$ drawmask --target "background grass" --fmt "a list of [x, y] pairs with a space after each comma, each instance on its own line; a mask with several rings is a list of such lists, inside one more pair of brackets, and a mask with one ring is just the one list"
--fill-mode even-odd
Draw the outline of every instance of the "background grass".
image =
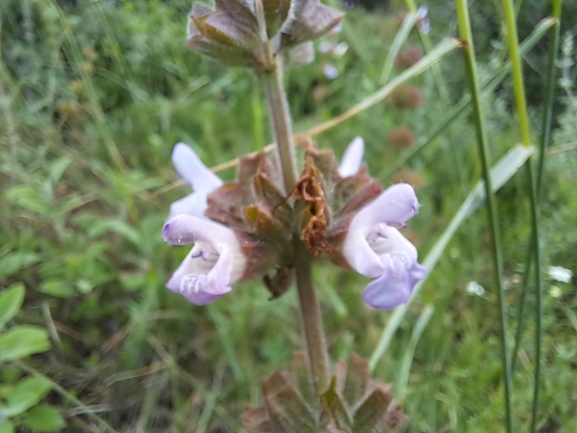
[[[258, 281], [237, 286], [231, 295], [207, 307], [194, 307], [163, 288], [167, 279], [187, 252], [185, 248], [169, 248], [159, 236], [170, 202], [190, 192], [187, 186], [164, 190], [176, 178], [169, 159], [173, 143], [184, 140], [211, 166], [262, 147], [270, 141], [269, 121], [258, 81], [249, 71], [225, 69], [183, 48], [188, 1], [164, 2], [154, 0], [125, 2], [8, 0], [0, 4], [1, 24], [0, 102], [1, 186], [0, 282], [3, 287], [22, 281], [27, 289], [24, 307], [14, 322], [44, 325], [51, 333], [54, 348], [21, 364], [6, 364], [0, 373], [0, 387], [6, 390], [32, 366], [84, 404], [79, 406], [55, 390], [45, 400], [62, 410], [68, 431], [101, 431], [88, 412], [103, 419], [118, 431], [239, 432], [238, 416], [245, 403], [259, 403], [259, 379], [287, 363], [293, 351], [301, 348], [295, 291], [272, 303]], [[479, 211], [459, 229], [375, 369], [375, 376], [397, 384], [408, 360], [412, 363], [403, 409], [412, 417], [406, 431], [501, 432], [503, 420], [497, 298], [491, 275], [490, 242], [484, 211]], [[426, 73], [411, 83], [422, 91], [423, 106], [408, 111], [382, 103], [315, 138], [320, 148], [333, 148], [339, 157], [354, 135], [363, 135], [367, 145], [365, 161], [386, 187], [399, 178], [415, 183], [422, 208], [407, 230], [424, 258], [481, 175], [472, 123], [466, 115], [456, 120], [403, 167], [404, 172], [385, 175], [404, 151], [388, 143], [387, 134], [397, 125], [408, 125], [417, 140], [431, 131], [467, 90], [461, 56], [454, 52], [439, 64], [448, 98], [439, 97], [432, 74]], [[349, 10], [343, 32], [328, 38], [349, 44], [347, 54], [337, 59], [320, 54], [314, 63], [286, 74], [296, 132], [336, 116], [375, 91], [396, 28], [394, 12]], [[559, 64], [561, 79], [556, 94], [553, 145], [549, 152], [541, 199], [543, 269], [555, 264], [577, 272], [577, 149], [577, 103], [572, 94], [574, 71], [571, 27], [562, 27], [564, 42]], [[575, 282], [547, 281], [544, 303], [543, 386], [539, 418], [542, 432], [577, 432], [577, 349], [574, 343], [577, 331]], [[366, 308], [360, 293], [368, 280], [320, 261], [315, 270], [333, 361], [353, 352], [370, 357], [391, 314]], [[499, 222], [503, 238], [506, 295], [511, 331], [515, 329], [530, 223], [524, 176], [515, 176], [498, 194]], [[508, 78], [483, 99], [493, 161], [520, 141]], [[529, 315], [514, 377], [513, 408], [521, 431], [530, 421], [534, 351], [532, 336], [533, 321]], [[500, 20], [494, 9], [476, 6], [471, 9], [475, 35], [488, 40], [477, 45], [482, 79], [502, 67], [507, 56], [499, 31], [480, 33], [481, 24]], [[433, 43], [455, 32], [455, 14], [443, 2], [430, 2]], [[538, 88], [528, 87], [533, 136], [539, 136], [542, 97]], [[418, 317], [428, 303], [435, 309], [419, 340], [410, 341]], [[528, 65], [546, 65], [546, 46], [538, 45]], [[339, 77], [331, 81], [321, 73], [326, 62], [339, 69]], [[534, 22], [519, 27], [521, 40], [528, 35]], [[234, 169], [219, 174], [232, 180]], [[474, 281], [484, 289], [471, 294]], [[409, 44], [420, 44], [415, 33]], [[576, 13], [571, 4], [565, 13]]]

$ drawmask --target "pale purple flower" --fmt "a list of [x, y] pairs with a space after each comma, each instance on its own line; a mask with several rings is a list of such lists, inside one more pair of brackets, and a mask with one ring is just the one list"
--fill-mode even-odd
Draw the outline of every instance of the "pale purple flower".
[[323, 54], [325, 54], [329, 53], [334, 50], [335, 45], [333, 42], [327, 41], [323, 41], [319, 44], [318, 49], [318, 51]]
[[364, 141], [362, 137], [356, 136], [352, 141], [346, 149], [338, 169], [339, 176], [344, 177], [354, 176], [358, 171], [361, 165], [364, 152]]
[[417, 11], [417, 20], [420, 31], [424, 34], [428, 34], [430, 31], [430, 22], [428, 18], [428, 7], [426, 6], [420, 6]]
[[383, 309], [392, 309], [408, 301], [417, 282], [426, 276], [427, 270], [417, 262], [418, 256], [416, 247], [399, 232], [398, 228], [404, 227], [407, 220], [417, 214], [419, 205], [413, 189], [409, 184], [400, 183], [389, 188], [376, 199], [357, 213], [352, 220], [343, 244], [343, 255], [348, 264], [361, 274], [375, 279], [365, 287], [364, 298], [367, 303], [376, 308]]
[[334, 79], [338, 78], [339, 74], [338, 70], [337, 69], [334, 65], [330, 64], [325, 64], [323, 68], [323, 73], [326, 78], [330, 79]]
[[192, 186], [193, 192], [185, 197], [172, 203], [170, 207], [169, 219], [180, 214], [189, 214], [204, 218], [204, 212], [207, 207], [207, 196], [222, 185], [223, 181], [204, 165], [200, 159], [192, 149], [187, 145], [183, 143], [177, 143], [173, 149], [172, 158], [173, 163], [179, 175], [188, 183]]
[[163, 238], [171, 245], [195, 244], [193, 248], [167, 283], [167, 288], [176, 293], [180, 293], [190, 302], [196, 305], [203, 305], [213, 302], [223, 295], [231, 291], [231, 285], [239, 281], [243, 275], [246, 267], [246, 260], [240, 248], [239, 242], [234, 232], [230, 229], [222, 225], [207, 219], [188, 214], [180, 214], [168, 221], [163, 228]]

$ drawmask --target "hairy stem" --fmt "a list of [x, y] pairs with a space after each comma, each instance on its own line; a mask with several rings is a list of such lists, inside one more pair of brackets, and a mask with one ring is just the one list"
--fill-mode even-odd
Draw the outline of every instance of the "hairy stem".
[[296, 235], [294, 239], [295, 249], [295, 264], [297, 284], [303, 331], [306, 339], [307, 352], [311, 370], [313, 383], [316, 395], [320, 395], [328, 386], [329, 377], [328, 370], [328, 360], [321, 314], [312, 277], [311, 259], [304, 244]]
[[[300, 225], [297, 221], [294, 227], [294, 260], [303, 332], [304, 334], [310, 371], [316, 395], [320, 395], [328, 387], [328, 359], [321, 314], [315, 288], [313, 282], [311, 260], [306, 247], [300, 238]], [[282, 81], [282, 64], [278, 59], [274, 72], [264, 76], [272, 124], [282, 169], [285, 188], [288, 195], [293, 189], [297, 180], [290, 116], [288, 104]]]
[[271, 119], [282, 169], [285, 187], [287, 194], [291, 192], [296, 182], [296, 171], [293, 142], [292, 138], [291, 121], [288, 106], [282, 80], [282, 64], [278, 60], [275, 72], [265, 76], [267, 97], [270, 111]]

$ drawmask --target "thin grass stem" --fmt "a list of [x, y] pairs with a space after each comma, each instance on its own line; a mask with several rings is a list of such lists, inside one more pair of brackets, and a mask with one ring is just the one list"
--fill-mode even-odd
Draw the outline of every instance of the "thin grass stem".
[[512, 365], [513, 371], [516, 364], [517, 354], [520, 346], [525, 325], [525, 309], [528, 290], [528, 284], [532, 260], [535, 259], [536, 269], [536, 312], [535, 351], [536, 351], [533, 398], [532, 407], [531, 431], [536, 432], [537, 426], [539, 395], [541, 386], [541, 367], [543, 327], [543, 288], [541, 264], [538, 236], [538, 221], [539, 213], [538, 202], [540, 194], [545, 161], [545, 152], [549, 145], [551, 136], [553, 104], [556, 72], [556, 61], [559, 44], [560, 24], [562, 0], [554, 0], [553, 5], [553, 14], [554, 24], [549, 31], [549, 58], [545, 90], [543, 119], [539, 150], [539, 154], [536, 177], [528, 163], [528, 174], [532, 188], [531, 196], [532, 208], [535, 212], [535, 216], [532, 220], [532, 230], [530, 247], [523, 277], [523, 289], [520, 302], [514, 350], [512, 354]]
[[[464, 95], [459, 102], [445, 115], [437, 122], [433, 125], [427, 133], [418, 139], [416, 145], [402, 153], [393, 163], [382, 170], [378, 177], [382, 179], [389, 177], [403, 166], [411, 159], [419, 153], [453, 122], [468, 113], [471, 107], [471, 99], [470, 95]], [[545, 18], [536, 26], [532, 32], [520, 45], [520, 52], [523, 57], [527, 55], [546, 33], [554, 24], [555, 20], [551, 18]], [[511, 66], [511, 62], [509, 61], [495, 72], [481, 84], [481, 92], [484, 94], [492, 92], [507, 76]]]
[[23, 361], [17, 361], [14, 363], [27, 372], [33, 375], [50, 381], [52, 388], [65, 399], [82, 409], [90, 417], [105, 431], [109, 433], [119, 433], [114, 428], [101, 418], [92, 410], [73, 395], [54, 381]]
[[384, 63], [383, 68], [378, 81], [378, 85], [382, 85], [389, 81], [395, 62], [395, 60], [402, 46], [406, 41], [417, 21], [417, 15], [411, 12], [404, 17], [401, 27], [397, 32], [391, 45]]
[[492, 256], [495, 285], [497, 289], [499, 308], [501, 351], [504, 380], [505, 418], [506, 431], [510, 433], [514, 431], [512, 404], [512, 379], [507, 338], [507, 316], [502, 274], [502, 256], [496, 203], [492, 191], [492, 181], [490, 173], [489, 150], [488, 139], [483, 111], [481, 105], [481, 99], [475, 54], [468, 10], [467, 0], [456, 0], [457, 13], [459, 30], [463, 43], [462, 47], [472, 100], [477, 137], [479, 155], [481, 160], [483, 175], [485, 182], [486, 202], [493, 252]]
[[[531, 237], [531, 244], [528, 255], [534, 257], [534, 271], [536, 296], [535, 311], [536, 328], [535, 333], [535, 361], [533, 399], [532, 403], [531, 432], [537, 432], [539, 398], [541, 383], [542, 347], [543, 329], [543, 282], [541, 265], [542, 265], [541, 253], [539, 245], [539, 221], [538, 190], [533, 166], [530, 161], [526, 165], [526, 173], [529, 190], [532, 232]], [[512, 0], [502, 0], [506, 29], [506, 35], [512, 66], [512, 73], [516, 104], [518, 114], [523, 145], [530, 146], [531, 142], [530, 128], [527, 107], [517, 33], [515, 8]], [[547, 106], [545, 116], [543, 134], [540, 153], [540, 170], [543, 170], [544, 147], [544, 140], [549, 140], [550, 134], [546, 129], [551, 127], [551, 107]], [[548, 76], [549, 80], [554, 80], [554, 69], [553, 74]], [[551, 99], [547, 103], [552, 104], [552, 87], [551, 90]], [[560, 4], [559, 9], [554, 11], [560, 15]], [[527, 274], [531, 267], [527, 266]], [[524, 292], [529, 290], [524, 286]], [[548, 83], [548, 89], [552, 83]]]

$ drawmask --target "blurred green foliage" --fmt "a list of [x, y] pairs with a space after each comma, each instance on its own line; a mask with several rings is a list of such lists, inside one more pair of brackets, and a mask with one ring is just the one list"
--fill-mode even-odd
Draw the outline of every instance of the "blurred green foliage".
[[[183, 48], [188, 1], [166, 2], [158, 0], [108, 1], [4, 0], [0, 5], [0, 208], [0, 285], [28, 288], [24, 306], [2, 333], [2, 339], [19, 329], [40, 331], [44, 342], [25, 355], [47, 350], [48, 339], [38, 326], [48, 324], [59, 340], [49, 352], [33, 356], [30, 362], [87, 406], [81, 410], [45, 385], [35, 383], [36, 396], [17, 419], [33, 431], [43, 431], [38, 419], [67, 421], [66, 431], [86, 431], [95, 425], [88, 412], [107, 421], [119, 431], [240, 432], [238, 417], [245, 403], [259, 403], [259, 378], [286, 363], [300, 346], [295, 292], [272, 303], [258, 281], [237, 286], [231, 295], [208, 307], [192, 307], [163, 286], [186, 252], [186, 248], [168, 248], [159, 235], [170, 202], [188, 193], [188, 187], [164, 188], [176, 178], [169, 158], [174, 142], [185, 141], [211, 166], [262, 147], [270, 141], [267, 113], [258, 81], [249, 71], [225, 69]], [[427, 303], [436, 309], [415, 351], [404, 410], [412, 417], [407, 431], [493, 432], [501, 422], [502, 410], [496, 296], [492, 288], [485, 216], [481, 211], [460, 228], [374, 373], [379, 377], [396, 383], [417, 316]], [[348, 51], [338, 59], [320, 53], [314, 63], [286, 74], [296, 132], [336, 116], [375, 90], [395, 29], [395, 15], [350, 9], [342, 33], [330, 38], [348, 44]], [[402, 172], [381, 179], [384, 185], [413, 176], [423, 208], [410, 225], [410, 235], [425, 256], [481, 174], [468, 117], [462, 115], [405, 165]], [[384, 173], [404, 151], [388, 144], [386, 136], [395, 126], [407, 126], [416, 138], [426, 136], [465, 91], [461, 57], [455, 52], [440, 64], [450, 99], [439, 96], [431, 73], [413, 81], [423, 94], [423, 107], [400, 111], [383, 102], [316, 138], [320, 147], [332, 147], [339, 156], [353, 137], [362, 134], [367, 144], [365, 159], [372, 173]], [[574, 86], [573, 49], [564, 50], [566, 79], [559, 88], [559, 126], [547, 167], [542, 200], [545, 261], [577, 272], [575, 217], [577, 213], [575, 129], [577, 113], [571, 91]], [[543, 425], [553, 431], [576, 431], [577, 396], [574, 388], [577, 360], [573, 342], [577, 331], [575, 283], [550, 282], [546, 299], [544, 388], [542, 406]], [[360, 294], [367, 280], [320, 261], [316, 272], [333, 360], [347, 356], [353, 350], [369, 357], [390, 314], [367, 309]], [[522, 269], [530, 230], [524, 177], [516, 176], [498, 195], [505, 250], [510, 321], [515, 324]], [[498, 70], [505, 58], [505, 48], [499, 40], [498, 21], [492, 2], [477, 2], [472, 10], [483, 74]], [[494, 161], [519, 140], [509, 101], [508, 81], [485, 99]], [[532, 329], [526, 332], [515, 380], [515, 410], [523, 427], [528, 421], [532, 379]], [[27, 384], [12, 359], [3, 359], [0, 406], [18, 396], [14, 383]], [[453, 33], [455, 22], [451, 9], [431, 1], [432, 39]], [[546, 13], [542, 2], [523, 2], [520, 31], [524, 34]], [[539, 71], [546, 62], [545, 45], [534, 52], [528, 63]], [[534, 137], [538, 137], [539, 92], [533, 100]], [[340, 75], [332, 80], [322, 75], [324, 64], [334, 64]], [[482, 296], [466, 292], [471, 280], [485, 287]], [[28, 335], [19, 340], [25, 345], [40, 341]], [[231, 170], [219, 174], [230, 180], [235, 173]], [[488, 21], [496, 28], [485, 32]]]
[[[29, 376], [23, 377], [21, 369], [12, 363], [33, 354], [44, 352], [50, 349], [51, 345], [47, 331], [40, 326], [28, 325], [15, 325], [11, 326], [11, 322], [18, 313], [24, 300], [25, 292], [24, 284], [17, 283], [0, 292], [0, 433], [10, 433], [16, 431], [17, 427], [30, 429], [40, 432], [52, 432], [61, 430], [66, 424], [58, 407], [45, 404], [39, 404], [51, 390], [52, 384], [50, 380], [40, 376]], [[4, 266], [10, 266], [8, 260], [4, 260]]]

